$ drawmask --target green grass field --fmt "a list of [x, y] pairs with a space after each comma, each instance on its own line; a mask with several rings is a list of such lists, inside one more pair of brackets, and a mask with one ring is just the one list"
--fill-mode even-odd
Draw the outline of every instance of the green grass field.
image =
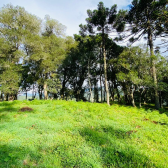
[[[35, 100], [33, 101], [25, 101], [3, 102], [0, 103], [0, 168], [18, 168], [22, 167], [57, 168], [63, 168], [67, 167], [82, 168], [89, 167], [100, 168], [113, 167], [117, 168], [121, 167], [136, 168], [146, 167], [149, 168], [153, 167], [164, 168], [168, 167], [168, 118], [166, 114], [161, 114], [157, 111], [154, 111], [123, 106], [115, 104], [109, 107], [105, 104], [67, 101], [43, 101]], [[27, 106], [33, 108], [33, 111], [20, 112], [20, 108]]]

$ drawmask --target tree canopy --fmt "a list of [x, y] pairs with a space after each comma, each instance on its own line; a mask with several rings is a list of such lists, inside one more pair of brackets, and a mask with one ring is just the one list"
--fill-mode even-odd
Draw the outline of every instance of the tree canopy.
[[[0, 82], [1, 100], [12, 100], [17, 99], [17, 94], [23, 91], [26, 95], [26, 99], [30, 98], [28, 94], [32, 90], [32, 100], [39, 95], [39, 99], [47, 99], [51, 98], [60, 99], [73, 99], [94, 102], [105, 102], [109, 105], [116, 101], [120, 103], [131, 104], [135, 106], [147, 103], [155, 103], [155, 109], [161, 108], [163, 104], [168, 103], [168, 99], [167, 95], [168, 91], [168, 64], [166, 58], [163, 57], [154, 42], [156, 38], [167, 37], [168, 21], [168, 13], [167, 0], [153, 1], [155, 0], [133, 0], [128, 10], [118, 9], [116, 4], [111, 4], [111, 7], [105, 7], [104, 2], [99, 2], [96, 9], [92, 10], [88, 9], [87, 12], [86, 24], [79, 24], [80, 31], [73, 36], [75, 37], [66, 36], [66, 27], [55, 19], [53, 19], [47, 14], [43, 20], [29, 13], [23, 8], [19, 6], [14, 6], [10, 4], [6, 5], [0, 9]], [[139, 39], [144, 38], [146, 43], [138, 46], [130, 46]], [[130, 42], [124, 46], [120, 46], [118, 41], [127, 39]], [[116, 37], [112, 39], [110, 35], [115, 35]], [[165, 38], [164, 45], [168, 44]]]

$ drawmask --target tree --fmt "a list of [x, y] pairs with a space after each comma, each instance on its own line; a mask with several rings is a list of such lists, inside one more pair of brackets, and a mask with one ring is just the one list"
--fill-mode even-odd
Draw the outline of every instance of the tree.
[[150, 69], [149, 67], [150, 59], [148, 51], [143, 49], [142, 47], [133, 47], [129, 48], [125, 48], [124, 50], [119, 56], [115, 64], [115, 67], [118, 71], [117, 75], [117, 79], [122, 87], [124, 94], [126, 103], [131, 103], [135, 108], [134, 93], [136, 91], [140, 92], [139, 93], [139, 105], [141, 108], [141, 100], [142, 94], [145, 90], [145, 89], [149, 87], [151, 88], [153, 87], [152, 83], [152, 79], [150, 77]]
[[123, 51], [124, 47], [117, 45], [113, 40], [108, 38], [107, 40], [106, 38], [106, 44], [107, 58], [108, 64], [107, 75], [109, 83], [109, 89], [111, 97], [111, 100], [114, 101], [114, 96], [116, 92], [118, 96], [118, 101], [120, 98], [120, 96], [118, 87], [119, 83], [117, 80], [116, 74], [117, 72], [117, 68], [116, 68], [114, 63], [115, 61], [122, 52]]
[[[73, 90], [74, 95], [77, 100], [84, 100], [84, 92], [86, 88], [86, 91], [89, 87], [89, 92], [91, 100], [93, 101], [92, 88], [92, 84], [93, 84], [92, 80], [93, 76], [93, 70], [97, 65], [96, 54], [97, 56], [96, 47], [96, 40], [94, 36], [89, 36], [83, 37], [79, 35], [74, 35], [75, 41], [76, 41], [72, 46], [71, 44], [72, 47], [67, 54], [67, 56], [63, 63], [60, 67], [60, 74], [62, 82], [61, 96], [63, 100], [70, 90], [69, 89], [70, 87], [72, 92]], [[84, 89], [84, 85], [85, 83], [85, 87]]]
[[[23, 71], [22, 69], [22, 77], [20, 83], [21, 91], [25, 92], [26, 96], [26, 101], [27, 99], [27, 92], [31, 90], [33, 88], [31, 87], [34, 83], [34, 75], [31, 73], [29, 72], [32, 70], [29, 70], [33, 67], [29, 66], [31, 65], [27, 63], [23, 66], [22, 67]], [[33, 94], [32, 99], [34, 99], [34, 95]]]
[[[31, 37], [35, 34], [39, 32], [40, 26], [41, 21], [37, 17], [26, 12], [24, 8], [17, 6], [15, 7], [11, 5], [7, 5], [0, 9], [0, 43], [3, 45], [0, 45], [0, 54], [1, 64], [0, 62], [1, 70], [0, 68], [1, 74], [2, 74], [0, 83], [3, 83], [2, 88], [4, 92], [5, 90], [7, 94], [11, 94], [12, 98], [14, 93], [16, 98], [17, 93], [16, 89], [18, 89], [21, 78], [22, 68], [21, 64], [22, 60], [26, 57], [25, 50], [25, 46], [27, 39]], [[10, 91], [7, 89], [3, 89], [8, 86], [3, 86], [6, 83], [10, 84]], [[11, 79], [13, 83], [13, 85], [9, 83], [9, 78], [12, 74], [13, 73], [13, 78]], [[10, 71], [10, 70], [14, 71], [10, 74], [8, 71]]]
[[107, 77], [107, 66], [106, 55], [105, 40], [108, 36], [108, 34], [111, 30], [111, 28], [115, 25], [115, 21], [117, 12], [116, 8], [118, 7], [115, 5], [113, 5], [110, 9], [105, 7], [104, 6], [103, 2], [99, 2], [97, 10], [92, 10], [94, 11], [88, 10], [87, 9], [88, 18], [86, 18], [87, 25], [82, 25], [81, 23], [80, 28], [81, 28], [80, 33], [82, 35], [86, 35], [86, 33], [92, 34], [99, 33], [102, 35], [102, 46], [104, 61], [104, 68], [105, 86], [106, 90], [107, 104], [110, 105], [109, 100], [109, 91]]
[[155, 99], [155, 108], [159, 110], [159, 102], [158, 87], [157, 74], [156, 76], [157, 71], [155, 66], [156, 58], [154, 54], [154, 45], [153, 43], [156, 37], [159, 36], [162, 32], [162, 28], [163, 24], [159, 20], [160, 17], [163, 16], [163, 13], [167, 3], [167, 0], [162, 0], [158, 1], [152, 0], [133, 0], [131, 6], [130, 4], [130, 9], [126, 18], [126, 19], [130, 25], [131, 23], [131, 29], [130, 27], [127, 29], [131, 30], [131, 35], [124, 36], [129, 38], [131, 42], [134, 42], [140, 39], [145, 35], [147, 35], [147, 41], [150, 48], [151, 64], [152, 73], [154, 85]]
[[19, 89], [19, 81], [18, 83], [20, 76], [21, 78], [21, 74], [19, 73], [20, 69], [20, 67], [19, 66], [15, 66], [10, 64], [8, 68], [4, 71], [3, 72], [0, 76], [0, 81], [1, 85], [2, 85], [0, 89], [1, 89], [1, 92], [5, 94], [7, 102], [9, 99], [12, 100], [17, 99], [17, 93]]
[[[45, 19], [44, 32], [43, 30], [41, 37], [40, 35], [34, 36], [31, 40], [30, 44], [28, 45], [30, 58], [29, 57], [29, 62], [33, 65], [31, 70], [35, 72], [36, 72], [35, 75], [36, 81], [40, 87], [39, 86], [40, 93], [41, 91], [41, 86], [43, 86], [44, 94], [44, 99], [48, 99], [48, 91], [51, 93], [56, 93], [57, 88], [54, 92], [53, 87], [53, 86], [58, 84], [59, 85], [60, 85], [57, 78], [56, 80], [57, 74], [57, 70], [58, 68], [65, 56], [65, 52], [66, 48], [65, 43], [65, 39], [61, 37], [65, 36], [64, 35], [65, 26], [64, 26], [57, 21], [53, 19], [52, 19], [48, 16], [46, 16]], [[50, 86], [49, 87], [49, 82], [51, 82]]]

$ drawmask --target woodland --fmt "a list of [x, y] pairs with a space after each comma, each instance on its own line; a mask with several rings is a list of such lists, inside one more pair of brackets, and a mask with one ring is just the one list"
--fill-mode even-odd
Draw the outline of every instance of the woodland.
[[[133, 0], [128, 10], [118, 9], [116, 4], [109, 7], [105, 7], [103, 2], [99, 2], [95, 10], [87, 10], [86, 24], [79, 24], [80, 31], [72, 37], [65, 35], [66, 27], [56, 20], [47, 15], [43, 20], [36, 16], [29, 13], [22, 7], [9, 4], [3, 6], [0, 10], [0, 89], [1, 93], [0, 97], [1, 101], [16, 100], [19, 93], [24, 92], [27, 100], [27, 92], [34, 90], [38, 90], [39, 99], [58, 99], [67, 100], [75, 98], [77, 101], [106, 102], [109, 106], [112, 102], [117, 101], [124, 104], [141, 107], [145, 103], [155, 104], [155, 108], [159, 109], [168, 104], [168, 62], [167, 57], [161, 54], [168, 52], [168, 11], [167, 0], [162, 0], [158, 1], [152, 0]], [[137, 46], [133, 43], [143, 39], [143, 43]], [[156, 44], [157, 39], [160, 39], [160, 43]], [[34, 99], [35, 95], [34, 93], [31, 98]]]
[[[66, 26], [47, 15], [42, 19], [28, 12], [22, 7], [8, 4], [0, 8], [0, 168], [16, 168], [20, 167], [27, 168], [33, 167], [46, 168], [92, 168], [168, 168], [168, 59], [166, 55], [168, 51], [168, 0], [133, 0], [128, 9], [118, 9], [117, 5], [105, 6], [103, 2], [99, 2], [95, 10], [87, 10], [87, 17], [85, 23], [79, 25], [79, 32], [72, 37], [65, 34]], [[25, 100], [19, 101], [17, 96], [23, 92]]]

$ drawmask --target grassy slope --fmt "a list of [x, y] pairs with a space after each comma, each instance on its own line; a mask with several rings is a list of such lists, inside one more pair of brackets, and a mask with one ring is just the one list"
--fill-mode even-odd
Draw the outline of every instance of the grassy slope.
[[[41, 167], [39, 168], [48, 167], [82, 167], [80, 168], [89, 167], [101, 168], [106, 167], [131, 167], [135, 168], [142, 167], [156, 167], [160, 168], [168, 166], [168, 117], [164, 114], [160, 114], [156, 111], [151, 112], [150, 110], [146, 111], [141, 109], [116, 105], [109, 107], [105, 104], [91, 104], [91, 103], [59, 101], [39, 101], [35, 100], [31, 102], [27, 101], [1, 102], [0, 105], [0, 168], [11, 167]], [[26, 106], [33, 107], [34, 112], [19, 112], [19, 108]]]

